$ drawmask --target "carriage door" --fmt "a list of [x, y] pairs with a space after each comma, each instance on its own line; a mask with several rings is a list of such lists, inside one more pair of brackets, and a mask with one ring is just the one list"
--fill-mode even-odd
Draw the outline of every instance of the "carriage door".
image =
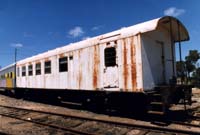
[[161, 84], [165, 84], [166, 82], [165, 76], [166, 78], [165, 73], [165, 60], [164, 47], [164, 43], [160, 41], [156, 41], [157, 46], [158, 50], [156, 53], [157, 53], [158, 57], [158, 61], [157, 65], [158, 64], [157, 66], [158, 70], [157, 68], [157, 73], [159, 76], [157, 81], [159, 81], [156, 83]]
[[113, 88], [113, 90], [115, 90], [114, 88], [119, 88], [119, 76], [118, 72], [117, 55], [117, 42], [110, 42], [108, 43], [107, 43], [105, 48], [104, 51], [104, 70], [103, 74], [104, 79], [103, 80], [103, 84], [104, 88]]

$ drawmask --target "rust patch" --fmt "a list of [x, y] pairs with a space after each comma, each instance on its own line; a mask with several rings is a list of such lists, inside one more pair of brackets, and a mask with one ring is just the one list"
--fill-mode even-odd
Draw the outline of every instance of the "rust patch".
[[82, 77], [82, 67], [81, 56], [80, 55], [81, 51], [79, 49], [78, 53], [79, 61], [80, 62], [79, 69], [79, 76], [78, 81], [79, 85], [79, 89], [81, 89]]
[[45, 62], [50, 60], [48, 59], [50, 58], [45, 58], [44, 60]]
[[61, 58], [65, 56], [63, 52], [62, 54], [59, 54], [59, 58]]
[[40, 63], [40, 60], [36, 60], [35, 62], [36, 64]]
[[123, 69], [124, 83], [124, 87], [125, 91], [129, 90], [127, 89], [128, 79], [128, 74], [127, 61], [127, 50], [126, 39], [123, 39], [123, 46], [124, 46], [123, 50], [123, 54], [124, 60]]
[[133, 91], [136, 91], [136, 54], [135, 45], [133, 39], [133, 37], [131, 37], [131, 45], [130, 43], [131, 47], [131, 75], [132, 87]]
[[98, 68], [100, 63], [99, 56], [99, 51], [98, 47], [100, 46], [97, 45], [95, 46], [94, 47], [94, 63], [93, 68], [94, 66], [93, 73], [93, 88], [96, 89], [98, 84], [98, 78], [99, 68]]

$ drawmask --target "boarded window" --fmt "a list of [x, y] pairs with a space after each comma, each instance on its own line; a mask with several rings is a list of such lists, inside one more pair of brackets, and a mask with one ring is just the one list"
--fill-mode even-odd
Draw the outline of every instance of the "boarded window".
[[29, 65], [28, 68], [28, 75], [31, 76], [33, 75], [33, 69], [32, 65]]
[[26, 67], [24, 65], [22, 68], [22, 76], [26, 76]]
[[104, 58], [105, 62], [105, 66], [108, 67], [117, 65], [116, 64], [116, 51], [115, 47], [109, 47], [111, 48], [106, 48], [104, 51], [105, 57]]
[[36, 75], [41, 75], [41, 63], [37, 63], [36, 66]]
[[59, 72], [67, 72], [68, 70], [68, 57], [62, 57], [64, 58], [59, 58]]
[[50, 74], [51, 72], [51, 61], [46, 61], [45, 64], [45, 74]]

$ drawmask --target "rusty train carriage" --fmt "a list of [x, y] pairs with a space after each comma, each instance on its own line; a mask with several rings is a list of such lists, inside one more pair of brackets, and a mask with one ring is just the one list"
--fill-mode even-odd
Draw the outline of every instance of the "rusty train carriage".
[[[46, 56], [46, 53], [42, 54], [41, 56], [29, 58], [18, 62], [17, 66], [19, 73], [17, 77], [17, 87], [32, 88], [45, 88], [72, 89], [95, 90], [99, 90], [124, 91], [139, 91], [143, 90], [142, 86], [142, 82], [141, 71], [137, 72], [137, 69], [141, 70], [141, 61], [136, 61], [139, 60], [140, 54], [137, 54], [136, 49], [141, 49], [137, 46], [140, 38], [139, 34], [135, 36], [133, 36], [121, 39], [116, 39], [113, 41], [108, 41], [104, 43], [96, 44], [93, 46], [88, 47], [75, 50], [68, 52], [57, 51], [57, 50], [50, 52], [49, 56]], [[69, 59], [67, 60], [68, 66], [68, 71], [64, 72], [59, 72], [59, 58], [65, 57], [65, 56]], [[45, 68], [44, 65], [45, 61], [51, 61], [51, 74], [45, 74], [43, 69]], [[36, 75], [35, 61], [41, 63], [41, 75]], [[33, 65], [33, 75], [29, 75], [28, 65]], [[26, 67], [26, 76], [22, 76], [22, 67]], [[109, 63], [109, 59], [110, 60], [115, 63]], [[113, 54], [114, 52], [114, 56], [108, 56]], [[136, 65], [139, 63], [140, 67]], [[107, 57], [105, 55], [107, 51]], [[106, 64], [106, 60], [108, 61]]]
[[[21, 73], [17, 78], [17, 87], [40, 88], [52, 88], [67, 89], [100, 90], [107, 89], [105, 90], [124, 91], [141, 91], [150, 90], [159, 85], [164, 84], [169, 84], [169, 80], [173, 75], [172, 61], [176, 58], [172, 58], [172, 50], [174, 54], [174, 41], [173, 44], [173, 48], [171, 48], [171, 40], [169, 24], [167, 20], [171, 19], [173, 26], [173, 40], [178, 42], [177, 35], [177, 20], [169, 17], [166, 17], [154, 20], [116, 31], [97, 37], [52, 50], [45, 53], [34, 56], [21, 61], [17, 62], [17, 68], [22, 71], [23, 64], [26, 68], [26, 76], [22, 77]], [[67, 55], [68, 71], [64, 72], [59, 72], [59, 58], [65, 57]], [[44, 61], [51, 61], [51, 74], [44, 74]], [[182, 24], [181, 26], [181, 41], [189, 39], [187, 31]], [[41, 75], [35, 75], [35, 65], [36, 61], [41, 63]], [[28, 76], [28, 66], [33, 64], [33, 76]], [[108, 57], [113, 57], [115, 63], [106, 63], [106, 61], [113, 60]], [[113, 53], [116, 56], [110, 56], [108, 55]], [[107, 56], [105, 56], [107, 51]]]
[[[16, 88], [27, 89], [27, 88], [34, 89], [70, 90], [85, 90], [102, 92], [103, 91], [135, 93], [147, 93], [159, 86], [169, 86], [170, 82], [170, 79], [176, 76], [175, 65], [175, 43], [189, 40], [188, 32], [181, 22], [175, 18], [167, 16], [142, 23], [99, 36], [75, 43], [46, 52], [20, 61], [16, 63], [17, 72], [16, 83]], [[166, 90], [170, 93], [170, 89]]]

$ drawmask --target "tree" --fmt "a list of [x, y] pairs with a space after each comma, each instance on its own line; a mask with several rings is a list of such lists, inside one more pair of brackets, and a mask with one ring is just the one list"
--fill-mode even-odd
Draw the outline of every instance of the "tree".
[[193, 78], [193, 80], [192, 80], [194, 85], [198, 87], [200, 87], [200, 67], [199, 67], [197, 68], [196, 68], [195, 73], [194, 71], [192, 76]]
[[185, 61], [178, 61], [176, 62], [176, 66], [177, 76], [180, 77], [184, 77], [186, 75], [185, 72], [185, 65], [186, 67]]
[[197, 50], [190, 50], [189, 53], [189, 55], [185, 57], [185, 66], [187, 71], [187, 75], [189, 78], [190, 80], [190, 73], [194, 71], [196, 68], [196, 64], [197, 62], [200, 58], [200, 52], [199, 54]]
[[196, 65], [196, 63], [200, 58], [200, 52], [199, 54], [197, 50], [190, 50], [189, 53], [189, 55], [185, 57], [185, 60], [192, 63], [194, 65]]

